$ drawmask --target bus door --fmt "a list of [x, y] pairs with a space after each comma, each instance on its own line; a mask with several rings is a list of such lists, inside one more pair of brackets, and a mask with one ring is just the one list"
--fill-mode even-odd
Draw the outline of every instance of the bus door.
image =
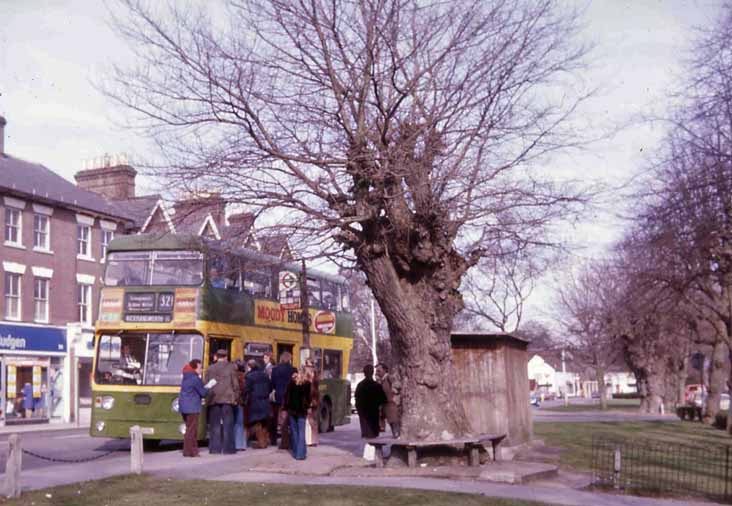
[[215, 362], [214, 358], [218, 350], [223, 349], [227, 351], [227, 357], [230, 362], [232, 358], [232, 346], [233, 338], [209, 337], [209, 347], [208, 351], [209, 365], [213, 364]]
[[276, 355], [275, 359], [278, 364], [282, 353], [287, 352], [291, 354], [294, 358], [293, 349], [295, 345], [286, 343], [280, 343], [278, 342], [276, 346]]

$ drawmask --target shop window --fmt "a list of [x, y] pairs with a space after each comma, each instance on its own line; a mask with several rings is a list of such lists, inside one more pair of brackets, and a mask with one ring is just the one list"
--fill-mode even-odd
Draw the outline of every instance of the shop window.
[[6, 272], [4, 278], [5, 312], [5, 318], [9, 320], [21, 320], [21, 275], [16, 273]]
[[41, 323], [48, 323], [49, 319], [49, 280], [42, 278], [34, 278], [34, 321]]
[[39, 250], [48, 251], [50, 250], [50, 236], [49, 232], [50, 226], [50, 220], [48, 216], [38, 214], [34, 214], [34, 248]]
[[21, 211], [17, 209], [6, 207], [5, 210], [5, 242], [9, 244], [21, 246], [22, 242]]
[[105, 261], [108, 247], [110, 243], [114, 237], [114, 231], [106, 230], [102, 230], [101, 235], [101, 246], [100, 257], [102, 261]]
[[49, 379], [48, 375], [49, 359], [25, 358], [9, 358], [6, 362], [6, 391], [7, 401], [5, 407], [6, 419], [19, 418], [27, 418], [44, 419], [48, 417], [52, 394], [49, 389]]
[[91, 227], [87, 225], [78, 224], [77, 227], [77, 255], [81, 257], [87, 258], [91, 258]]
[[79, 321], [82, 323], [91, 324], [92, 316], [92, 285], [85, 284], [77, 284], [77, 303], [79, 311]]
[[323, 372], [322, 376], [324, 379], [335, 378], [340, 378], [342, 373], [342, 351], [338, 350], [323, 350]]

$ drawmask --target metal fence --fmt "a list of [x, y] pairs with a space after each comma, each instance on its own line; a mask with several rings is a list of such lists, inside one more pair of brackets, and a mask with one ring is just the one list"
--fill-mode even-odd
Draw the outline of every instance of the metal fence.
[[732, 447], [727, 445], [708, 447], [620, 439], [603, 436], [594, 436], [592, 443], [592, 465], [594, 485], [628, 492], [667, 495], [698, 496], [732, 504]]

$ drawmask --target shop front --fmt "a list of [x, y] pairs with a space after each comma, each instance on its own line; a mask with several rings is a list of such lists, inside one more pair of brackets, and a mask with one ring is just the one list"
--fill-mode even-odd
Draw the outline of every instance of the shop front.
[[67, 352], [66, 335], [66, 327], [58, 327], [0, 323], [0, 394], [2, 398], [2, 420], [6, 425], [30, 423], [45, 423], [63, 420], [65, 405], [65, 370], [64, 363]]

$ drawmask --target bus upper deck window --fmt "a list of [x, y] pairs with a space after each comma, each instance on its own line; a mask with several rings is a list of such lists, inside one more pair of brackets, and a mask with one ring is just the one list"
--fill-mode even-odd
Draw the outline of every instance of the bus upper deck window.
[[106, 268], [104, 281], [106, 286], [143, 286], [149, 284], [149, 275], [151, 252], [114, 252], [109, 254], [106, 260]]
[[339, 293], [340, 305], [339, 309], [345, 311], [350, 310], [350, 301], [349, 292], [347, 286], [343, 285], [339, 285], [338, 288]]
[[334, 311], [338, 309], [337, 299], [338, 299], [337, 289], [337, 285], [335, 283], [325, 280], [321, 280], [322, 296], [322, 308], [329, 310]]
[[190, 251], [159, 251], [155, 253], [153, 261], [152, 285], [183, 285], [196, 286], [201, 284], [203, 276], [203, 257], [201, 253]]
[[309, 305], [313, 307], [320, 307], [322, 303], [321, 297], [320, 284], [320, 280], [315, 278], [307, 277], [307, 285]]

